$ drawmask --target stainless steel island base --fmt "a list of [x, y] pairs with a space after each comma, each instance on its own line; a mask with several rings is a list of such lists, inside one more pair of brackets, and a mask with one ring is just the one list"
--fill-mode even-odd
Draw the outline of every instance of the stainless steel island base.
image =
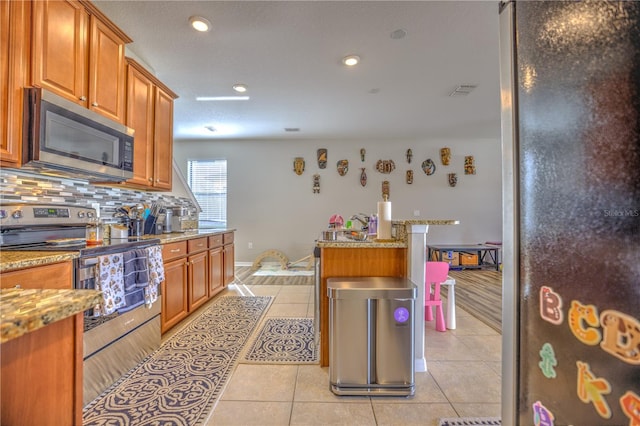
[[355, 278], [331, 278], [327, 280], [327, 291], [330, 302], [329, 310], [330, 362], [329, 368], [330, 386], [333, 393], [338, 395], [393, 396], [413, 396], [415, 391], [415, 372], [413, 359], [414, 349], [414, 311], [417, 288], [415, 284], [406, 278], [384, 277], [359, 277]]

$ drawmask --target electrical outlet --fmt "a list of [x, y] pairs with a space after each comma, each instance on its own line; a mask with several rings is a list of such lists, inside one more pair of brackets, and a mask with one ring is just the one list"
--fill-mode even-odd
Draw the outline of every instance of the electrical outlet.
[[248, 242], [248, 249], [253, 249], [253, 244], [252, 242]]
[[414, 216], [415, 217], [419, 217], [420, 215], [420, 210], [414, 210], [413, 214]]

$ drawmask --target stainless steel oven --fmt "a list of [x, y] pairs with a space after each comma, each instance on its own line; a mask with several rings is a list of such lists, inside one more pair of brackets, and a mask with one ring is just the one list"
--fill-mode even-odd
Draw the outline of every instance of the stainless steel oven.
[[[101, 257], [116, 254], [123, 254], [131, 250], [144, 249], [160, 244], [159, 239], [105, 240], [101, 245], [87, 246], [84, 240], [86, 225], [96, 214], [94, 209], [80, 206], [62, 205], [13, 204], [0, 206], [0, 249], [4, 250], [73, 252], [77, 254], [74, 271], [74, 289], [95, 289], [98, 281], [97, 265]], [[160, 320], [161, 294], [153, 304], [136, 303], [122, 308], [108, 315], [97, 315], [93, 309], [85, 311], [83, 343], [84, 350], [83, 403], [87, 404], [160, 346], [161, 338]]]

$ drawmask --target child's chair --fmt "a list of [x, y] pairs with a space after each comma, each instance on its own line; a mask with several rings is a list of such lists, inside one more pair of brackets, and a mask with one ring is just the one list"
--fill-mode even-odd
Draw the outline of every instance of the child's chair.
[[[440, 292], [441, 283], [447, 280], [450, 265], [446, 262], [434, 261], [427, 261], [425, 269], [425, 321], [433, 321], [433, 315], [432, 306], [436, 307], [436, 330], [442, 332], [446, 331], [446, 329]], [[434, 288], [432, 289], [432, 283]]]

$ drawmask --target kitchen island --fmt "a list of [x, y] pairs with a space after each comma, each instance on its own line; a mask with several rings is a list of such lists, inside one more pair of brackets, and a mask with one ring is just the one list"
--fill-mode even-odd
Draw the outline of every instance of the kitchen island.
[[320, 250], [320, 266], [317, 279], [319, 306], [320, 366], [329, 366], [329, 299], [327, 293], [327, 279], [338, 277], [391, 277], [410, 278], [418, 287], [418, 296], [415, 307], [416, 341], [416, 371], [426, 371], [426, 361], [424, 361], [424, 305], [418, 301], [424, 300], [424, 269], [426, 258], [426, 236], [429, 225], [454, 225], [460, 223], [456, 220], [408, 220], [406, 221], [393, 221], [395, 240], [373, 240], [360, 241], [345, 239], [338, 241], [317, 240], [317, 246]]
[[101, 292], [94, 290], [65, 290], [3, 289], [0, 293], [0, 334], [1, 368], [0, 372], [1, 388], [1, 424], [12, 425], [26, 424], [39, 425], [61, 425], [82, 424], [82, 386], [83, 312], [97, 303], [101, 298]]

